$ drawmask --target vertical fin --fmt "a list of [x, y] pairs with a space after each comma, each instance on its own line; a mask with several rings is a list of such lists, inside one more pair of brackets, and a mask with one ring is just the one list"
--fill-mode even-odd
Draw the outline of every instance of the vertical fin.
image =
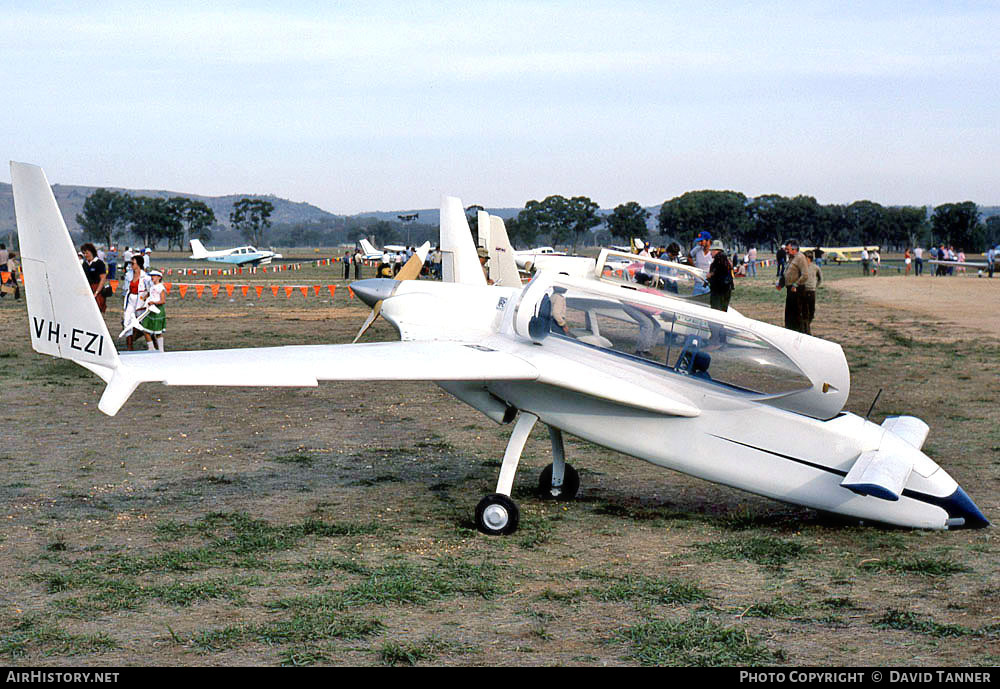
[[514, 256], [514, 252], [509, 240], [502, 217], [494, 216], [489, 217], [491, 229], [489, 235], [490, 242], [488, 246], [490, 257], [490, 275], [496, 285], [520, 288], [522, 283]]
[[443, 281], [478, 286], [486, 286], [486, 279], [479, 261], [474, 240], [460, 199], [446, 196], [442, 198], [440, 229], [440, 246], [442, 254]]
[[81, 263], [44, 172], [36, 166], [11, 161], [11, 175], [32, 346], [38, 352], [87, 364], [114, 370], [121, 362], [82, 268]]

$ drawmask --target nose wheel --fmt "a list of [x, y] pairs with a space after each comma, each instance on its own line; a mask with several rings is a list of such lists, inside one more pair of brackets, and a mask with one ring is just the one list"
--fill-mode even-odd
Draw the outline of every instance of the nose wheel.
[[475, 517], [476, 525], [480, 532], [489, 535], [508, 535], [513, 533], [517, 530], [519, 522], [519, 510], [515, 502], [508, 496], [498, 493], [485, 496], [476, 507]]
[[[536, 415], [522, 411], [519, 415], [505, 452], [495, 493], [485, 496], [476, 507], [475, 520], [478, 531], [488, 535], [509, 535], [517, 530], [519, 522], [519, 509], [510, 496], [518, 463], [528, 436], [538, 419]], [[539, 491], [543, 499], [569, 500], [576, 496], [580, 483], [579, 475], [573, 467], [565, 462], [562, 434], [559, 429], [549, 426], [549, 431], [552, 444], [553, 463], [541, 472], [539, 483]]]

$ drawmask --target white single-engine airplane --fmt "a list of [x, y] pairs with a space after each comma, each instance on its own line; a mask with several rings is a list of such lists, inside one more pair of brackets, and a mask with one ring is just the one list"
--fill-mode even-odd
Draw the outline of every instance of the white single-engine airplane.
[[[563, 433], [688, 474], [791, 503], [861, 519], [917, 528], [977, 528], [989, 522], [951, 476], [920, 450], [929, 428], [916, 417], [888, 417], [881, 426], [843, 410], [851, 384], [846, 360], [840, 345], [726, 312], [612, 283], [540, 270], [525, 287], [487, 286], [460, 200], [444, 198], [441, 223], [443, 266], [454, 282], [372, 279], [353, 282], [354, 292], [369, 305], [381, 304], [381, 314], [399, 330], [401, 342], [279, 347], [118, 355], [94, 299], [48, 182], [39, 167], [12, 162], [11, 169], [32, 345], [37, 352], [73, 360], [108, 383], [98, 405], [105, 414], [115, 415], [142, 381], [171, 385], [213, 385], [316, 386], [320, 380], [429, 380], [501, 424], [517, 420], [504, 456], [495, 493], [483, 497], [475, 511], [476, 526], [486, 534], [510, 534], [518, 528], [519, 509], [509, 495], [526, 438], [539, 419], [549, 427], [554, 462], [540, 474], [540, 492], [548, 498], [573, 498], [579, 487], [579, 475], [565, 460]], [[553, 314], [564, 310], [571, 328], [555, 328]]]
[[516, 264], [519, 269], [529, 271], [539, 256], [566, 256], [565, 252], [556, 251], [553, 247], [545, 246], [527, 250], [515, 251], [514, 256]]
[[362, 238], [358, 242], [360, 246], [362, 254], [362, 258], [366, 260], [382, 260], [386, 253], [394, 256], [397, 252], [406, 252], [407, 247], [400, 245], [385, 245], [384, 249], [380, 250], [374, 247], [366, 238]]
[[[869, 245], [865, 246], [843, 247], [818, 247], [824, 253], [821, 258], [825, 261], [842, 262], [858, 262], [862, 261], [861, 252], [865, 250], [870, 252], [879, 250], [879, 245]], [[817, 247], [804, 247], [800, 247], [800, 251], [804, 252], [810, 250], [815, 250]]]
[[252, 246], [245, 246], [208, 252], [199, 239], [191, 239], [190, 243], [192, 251], [191, 259], [202, 260], [232, 264], [239, 266], [249, 265], [253, 266], [271, 263], [273, 259], [282, 258], [282, 255], [269, 250], [259, 250]]

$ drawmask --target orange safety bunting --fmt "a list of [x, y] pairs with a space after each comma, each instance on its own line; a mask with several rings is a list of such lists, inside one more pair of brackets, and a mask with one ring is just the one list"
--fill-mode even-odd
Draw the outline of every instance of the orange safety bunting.
[[263, 288], [263, 286], [259, 285], [254, 287], [258, 298], [260, 298], [262, 294]]
[[286, 298], [290, 298], [294, 288], [290, 286], [286, 286], [285, 285], [284, 290], [286, 294]]
[[185, 284], [180, 284], [179, 287], [179, 293], [182, 299], [183, 298], [184, 298], [187, 290], [188, 290], [189, 285]]
[[354, 295], [353, 291], [349, 285], [348, 287], [349, 297], [350, 299], [354, 299]]
[[218, 284], [215, 284], [211, 285], [211, 291], [213, 298], [217, 297], [220, 289], [220, 285]]
[[314, 285], [313, 288], [314, 292], [314, 296], [318, 297], [320, 292], [321, 286], [319, 285]]
[[271, 289], [273, 296], [277, 296], [280, 288], [281, 287], [277, 285], [273, 285], [272, 284]]
[[204, 290], [205, 285], [201, 284], [197, 284], [199, 285], [195, 285], [195, 287], [196, 293], [198, 298], [201, 298]]
[[249, 285], [241, 285], [241, 290], [242, 296], [246, 297], [248, 293]]
[[115, 294], [117, 290], [119, 282], [118, 280], [111, 280], [109, 281], [112, 291], [112, 293]]
[[172, 283], [170, 282], [166, 282], [162, 284], [164, 284], [167, 294], [169, 295], [171, 291], [172, 287]]
[[308, 297], [308, 286], [302, 286], [301, 285], [300, 290], [303, 295], [303, 297]]
[[336, 287], [335, 285], [327, 285], [328, 289], [330, 292], [332, 299], [335, 295], [335, 291]]
[[227, 296], [232, 297], [232, 296], [234, 289], [234, 285], [232, 284], [226, 284], [225, 287], [225, 291], [226, 289]]

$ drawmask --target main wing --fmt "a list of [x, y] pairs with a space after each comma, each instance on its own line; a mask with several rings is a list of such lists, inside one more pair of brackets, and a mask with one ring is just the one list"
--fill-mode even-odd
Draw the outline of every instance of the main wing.
[[[319, 381], [378, 381], [383, 380], [452, 381], [537, 380], [539, 373], [533, 365], [515, 356], [476, 344], [453, 342], [385, 342], [341, 345], [310, 345], [237, 349], [169, 352], [157, 354], [138, 353], [121, 355], [119, 365], [111, 371], [107, 387], [99, 405], [101, 412], [115, 415], [137, 386], [143, 382], [161, 382], [167, 385], [310, 387], [318, 385]], [[102, 371], [86, 366], [100, 375]]]

